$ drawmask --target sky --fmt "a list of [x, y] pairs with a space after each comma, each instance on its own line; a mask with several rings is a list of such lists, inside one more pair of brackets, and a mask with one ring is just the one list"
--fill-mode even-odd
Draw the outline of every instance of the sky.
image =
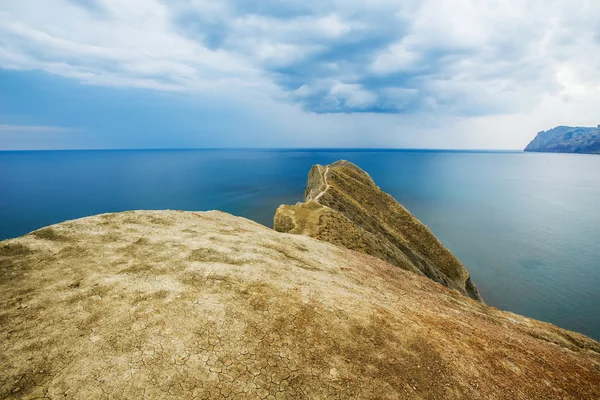
[[129, 0], [0, 0], [0, 150], [36, 149], [215, 148], [361, 148], [522, 149], [539, 132], [559, 125], [595, 126], [600, 122], [600, 2], [595, 0]]

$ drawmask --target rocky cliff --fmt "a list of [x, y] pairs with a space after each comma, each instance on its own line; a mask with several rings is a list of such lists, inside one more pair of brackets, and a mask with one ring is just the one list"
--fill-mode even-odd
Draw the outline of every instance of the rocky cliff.
[[525, 149], [526, 152], [544, 152], [600, 154], [600, 124], [597, 128], [572, 127], [560, 126], [550, 130], [540, 132], [536, 137]]
[[310, 171], [305, 196], [305, 203], [300, 203], [293, 206], [284, 205], [277, 210], [274, 220], [274, 229], [281, 232], [305, 235], [335, 244], [379, 258], [391, 264], [412, 272], [426, 276], [433, 280], [478, 300], [481, 298], [467, 271], [457, 258], [446, 248], [440, 242], [430, 230], [388, 194], [382, 191], [365, 171], [348, 161], [339, 161], [328, 166], [315, 165]]
[[436, 283], [421, 275], [409, 272], [373, 257], [300, 235], [278, 233], [253, 222], [218, 212], [143, 211], [101, 215], [55, 225], [0, 244], [0, 399], [243, 399], [534, 399], [600, 399], [600, 344], [585, 337], [541, 322], [491, 308]]

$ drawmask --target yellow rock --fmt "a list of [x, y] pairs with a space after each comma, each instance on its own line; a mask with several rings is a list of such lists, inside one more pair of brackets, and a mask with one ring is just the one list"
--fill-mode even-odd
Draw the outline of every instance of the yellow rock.
[[248, 220], [219, 212], [138, 211], [101, 215], [58, 224], [0, 244], [0, 398], [102, 399], [107, 398], [150, 399], [290, 398], [395, 399], [600, 399], [600, 345], [591, 339], [547, 324], [491, 308], [434, 282], [370, 256], [304, 236], [279, 233]]
[[374, 182], [368, 174], [352, 163], [345, 161], [339, 161], [326, 167], [319, 165], [314, 166], [309, 173], [304, 203], [279, 207], [274, 218], [274, 229], [281, 232], [305, 235], [374, 256], [406, 270], [425, 275], [433, 280], [478, 300], [482, 300], [476, 287], [471, 280], [468, 272], [456, 257], [446, 248], [440, 242], [430, 230], [388, 194], [382, 191]]

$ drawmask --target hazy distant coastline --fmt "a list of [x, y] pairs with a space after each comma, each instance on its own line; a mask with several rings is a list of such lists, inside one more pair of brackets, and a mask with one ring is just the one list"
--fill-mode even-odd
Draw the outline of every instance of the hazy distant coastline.
[[542, 152], [565, 153], [600, 154], [600, 124], [596, 128], [560, 126], [550, 130], [539, 132], [535, 139], [525, 148], [525, 152]]

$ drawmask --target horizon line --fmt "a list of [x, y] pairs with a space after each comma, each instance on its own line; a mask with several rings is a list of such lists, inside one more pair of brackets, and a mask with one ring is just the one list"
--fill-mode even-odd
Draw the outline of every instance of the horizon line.
[[0, 152], [57, 152], [80, 151], [424, 151], [457, 152], [524, 152], [524, 149], [498, 149], [482, 148], [478, 149], [460, 148], [416, 148], [409, 147], [405, 148], [379, 147], [204, 147], [194, 147], [168, 148], [100, 148], [96, 149], [92, 148], [62, 149], [0, 149]]

